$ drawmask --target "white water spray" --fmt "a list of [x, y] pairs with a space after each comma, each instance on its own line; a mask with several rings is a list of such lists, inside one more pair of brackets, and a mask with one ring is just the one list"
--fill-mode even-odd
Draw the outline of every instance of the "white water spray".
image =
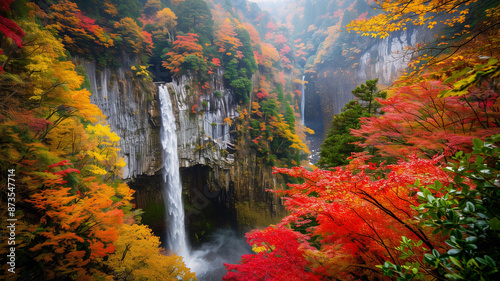
[[183, 257], [185, 261], [189, 260], [189, 248], [186, 237], [184, 218], [184, 211], [182, 197], [182, 188], [179, 171], [179, 163], [177, 147], [177, 140], [175, 120], [172, 109], [172, 105], [167, 87], [162, 84], [159, 88], [159, 94], [162, 124], [161, 137], [161, 141], [163, 149], [164, 179], [164, 185], [165, 205], [167, 212], [168, 225], [167, 226], [167, 245], [173, 252]]
[[301, 121], [304, 126], [305, 124], [305, 91], [305, 87], [304, 82], [305, 76], [302, 76], [301, 94]]

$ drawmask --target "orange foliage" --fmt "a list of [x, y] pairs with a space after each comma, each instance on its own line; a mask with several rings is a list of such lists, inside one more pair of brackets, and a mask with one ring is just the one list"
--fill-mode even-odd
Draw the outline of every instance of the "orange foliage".
[[[117, 238], [117, 229], [123, 221], [123, 213], [110, 198], [116, 194], [115, 190], [106, 184], [92, 183], [82, 183], [74, 190], [70, 187], [65, 187], [66, 179], [79, 170], [68, 168], [58, 171], [54, 168], [72, 165], [65, 160], [54, 165], [50, 165], [45, 173], [46, 180], [44, 181], [45, 189], [41, 189], [36, 192], [26, 201], [42, 213], [38, 226], [39, 230], [35, 236], [30, 249], [33, 253], [37, 261], [41, 262], [45, 265], [43, 269], [49, 279], [56, 278], [70, 274], [78, 278], [83, 279], [90, 276], [90, 269], [105, 256], [113, 252], [116, 247], [112, 244]], [[90, 255], [86, 254], [87, 250]]]
[[203, 52], [202, 54], [203, 47], [198, 43], [198, 39], [199, 35], [194, 33], [188, 33], [185, 35], [178, 35], [176, 40], [173, 42], [173, 46], [171, 50], [166, 54], [167, 60], [162, 63], [163, 67], [173, 72], [178, 72], [180, 67], [184, 61], [184, 58], [189, 55], [193, 55], [203, 59]]
[[132, 18], [126, 17], [115, 23], [114, 26], [119, 34], [123, 40], [123, 44], [128, 51], [133, 54], [139, 55], [146, 54], [151, 55], [153, 46], [151, 35], [147, 32], [142, 30]]
[[78, 8], [76, 3], [71, 2], [67, 0], [63, 0], [58, 3], [50, 6], [50, 12], [48, 17], [52, 23], [52, 25], [60, 34], [66, 47], [77, 54], [85, 55], [87, 52], [91, 52], [92, 47], [97, 44], [107, 48], [113, 46], [114, 43], [109, 34], [108, 36], [99, 25], [95, 24], [95, 20], [88, 17]]

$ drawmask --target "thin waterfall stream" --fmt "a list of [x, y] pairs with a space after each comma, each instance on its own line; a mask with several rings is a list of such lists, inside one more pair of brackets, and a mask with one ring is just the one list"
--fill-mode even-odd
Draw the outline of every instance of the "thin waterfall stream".
[[304, 84], [305, 76], [302, 76], [301, 94], [301, 121], [304, 126], [305, 124], [305, 86]]

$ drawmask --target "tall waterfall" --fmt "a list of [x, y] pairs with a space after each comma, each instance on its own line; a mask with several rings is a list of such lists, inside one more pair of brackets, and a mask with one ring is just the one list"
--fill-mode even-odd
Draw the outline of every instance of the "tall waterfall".
[[167, 228], [167, 242], [168, 248], [178, 255], [182, 256], [184, 260], [188, 260], [190, 254], [185, 232], [184, 215], [184, 211], [182, 197], [182, 188], [179, 171], [179, 163], [177, 147], [177, 139], [175, 121], [172, 109], [172, 105], [167, 87], [163, 85], [159, 87], [159, 94], [162, 124], [161, 135], [161, 141], [163, 149], [164, 179], [164, 187], [165, 205], [167, 212], [167, 217], [168, 223]]
[[305, 76], [302, 76], [301, 94], [301, 121], [304, 126], [305, 124], [305, 91], [305, 87], [304, 82]]

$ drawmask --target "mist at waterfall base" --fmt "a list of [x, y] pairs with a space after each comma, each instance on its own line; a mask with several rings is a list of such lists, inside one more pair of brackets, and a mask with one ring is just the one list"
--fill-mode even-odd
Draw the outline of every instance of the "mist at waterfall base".
[[166, 241], [168, 249], [177, 254], [182, 256], [187, 266], [194, 272], [200, 281], [221, 280], [226, 273], [223, 263], [229, 263], [233, 264], [238, 263], [242, 255], [251, 253], [251, 249], [244, 239], [237, 236], [235, 232], [230, 230], [218, 230], [211, 237], [210, 242], [201, 245], [198, 249], [191, 251], [187, 239], [184, 220], [185, 218], [182, 196], [182, 186], [180, 178], [178, 153], [177, 152], [177, 140], [175, 118], [173, 114], [172, 105], [167, 87], [162, 84], [159, 88], [159, 94], [162, 124], [161, 133], [161, 140], [163, 151], [164, 177], [164, 189], [165, 207], [167, 211], [167, 226]]
[[233, 230], [225, 229], [220, 229], [210, 236], [210, 242], [204, 243], [197, 249], [190, 252], [190, 256], [186, 261], [188, 267], [190, 267], [192, 271], [196, 273], [196, 276], [199, 281], [209, 281], [222, 280], [222, 277], [227, 273], [223, 263], [236, 264], [240, 261], [242, 255], [248, 254], [252, 253], [251, 247], [247, 244], [245, 239], [237, 236]]

